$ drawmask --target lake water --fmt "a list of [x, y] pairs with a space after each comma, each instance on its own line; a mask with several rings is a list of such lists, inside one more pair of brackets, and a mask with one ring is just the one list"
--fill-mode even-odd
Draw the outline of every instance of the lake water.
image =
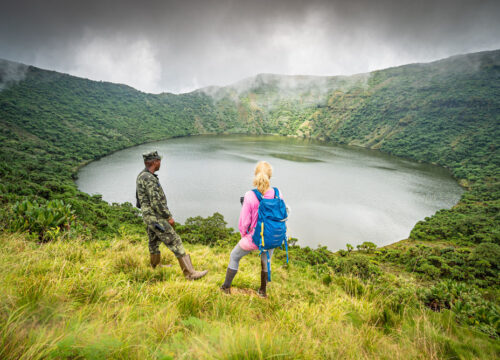
[[252, 187], [253, 170], [258, 160], [266, 160], [272, 164], [274, 173], [271, 183], [282, 191], [285, 201], [291, 210], [288, 223], [289, 235], [299, 239], [298, 245], [315, 247], [319, 244], [328, 246], [330, 250], [337, 250], [349, 243], [355, 246], [365, 241], [371, 241], [381, 246], [407, 238], [415, 223], [443, 208], [450, 208], [459, 201], [462, 189], [445, 169], [409, 161], [368, 150], [276, 136], [195, 136], [150, 143], [117, 152], [83, 167], [78, 174], [77, 184], [79, 189], [90, 194], [100, 194], [108, 202], [135, 202], [135, 182], [137, 174], [143, 169], [142, 152], [157, 150], [164, 156], [158, 175], [168, 200], [168, 205], [176, 221], [183, 222], [190, 216], [206, 216], [221, 212], [230, 226], [236, 229], [240, 210], [239, 198]]

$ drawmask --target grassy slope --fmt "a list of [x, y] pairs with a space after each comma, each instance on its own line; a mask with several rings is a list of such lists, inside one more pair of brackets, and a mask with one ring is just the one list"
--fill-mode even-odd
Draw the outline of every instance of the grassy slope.
[[[0, 255], [1, 286], [0, 311], [4, 320], [0, 324], [0, 358], [22, 359], [65, 358], [166, 359], [170, 358], [225, 359], [316, 359], [320, 358], [371, 359], [404, 358], [426, 359], [462, 357], [492, 359], [500, 353], [498, 342], [456, 324], [448, 311], [437, 313], [423, 309], [408, 307], [399, 315], [390, 315], [382, 310], [391, 299], [384, 293], [360, 287], [356, 278], [339, 276], [333, 283], [322, 282], [312, 268], [291, 264], [287, 269], [279, 259], [275, 264], [274, 280], [270, 286], [270, 298], [258, 298], [253, 290], [258, 282], [258, 257], [245, 258], [236, 279], [234, 295], [228, 296], [218, 291], [230, 248], [213, 248], [197, 245], [187, 245], [197, 267], [209, 269], [208, 277], [196, 282], [185, 282], [172, 255], [168, 253], [163, 261], [174, 266], [154, 272], [148, 265], [143, 236], [122, 234], [116, 238], [98, 242], [62, 241], [45, 244], [41, 247], [19, 235], [2, 235]], [[386, 283], [411, 290], [411, 280], [386, 274]]]

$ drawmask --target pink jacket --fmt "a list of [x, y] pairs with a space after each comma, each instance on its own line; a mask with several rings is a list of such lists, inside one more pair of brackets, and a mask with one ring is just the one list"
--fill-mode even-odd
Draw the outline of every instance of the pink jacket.
[[[259, 201], [253, 191], [249, 191], [245, 193], [243, 205], [240, 214], [239, 223], [238, 227], [242, 237], [239, 244], [242, 249], [247, 251], [258, 250], [258, 248], [253, 242], [252, 238], [257, 222], [258, 217], [258, 213]], [[274, 197], [275, 193], [273, 188], [269, 188], [266, 192], [263, 197], [270, 199]], [[280, 195], [281, 198], [281, 192]]]

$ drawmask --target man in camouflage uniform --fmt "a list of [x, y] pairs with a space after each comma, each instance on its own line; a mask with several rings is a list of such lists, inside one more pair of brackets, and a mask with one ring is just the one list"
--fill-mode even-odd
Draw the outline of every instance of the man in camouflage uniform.
[[190, 280], [196, 280], [206, 275], [207, 271], [194, 271], [190, 257], [185, 251], [180, 237], [175, 231], [173, 227], [175, 223], [171, 213], [168, 208], [165, 194], [159, 182], [158, 176], [154, 173], [160, 169], [161, 158], [156, 151], [143, 154], [145, 169], [140, 172], [136, 181], [136, 189], [137, 205], [142, 211], [143, 219], [147, 227], [151, 264], [154, 269], [160, 263], [161, 257], [159, 249], [160, 242], [163, 242], [175, 255], [178, 260], [185, 277]]

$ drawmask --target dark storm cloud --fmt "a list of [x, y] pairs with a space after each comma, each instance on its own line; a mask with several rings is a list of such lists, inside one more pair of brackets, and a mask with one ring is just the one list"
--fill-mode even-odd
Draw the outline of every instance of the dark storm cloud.
[[257, 1], [204, 0], [200, 1], [67, 1], [2, 1], [0, 15], [0, 57], [94, 79], [125, 83], [145, 91], [187, 91], [202, 86], [227, 84], [258, 73], [271, 73], [329, 75], [358, 73], [411, 62], [428, 61], [459, 53], [500, 48], [500, 23], [496, 17], [500, 12], [500, 1], [370, 1], [301, 1], [297, 0]]

